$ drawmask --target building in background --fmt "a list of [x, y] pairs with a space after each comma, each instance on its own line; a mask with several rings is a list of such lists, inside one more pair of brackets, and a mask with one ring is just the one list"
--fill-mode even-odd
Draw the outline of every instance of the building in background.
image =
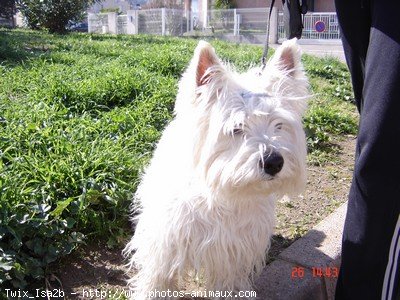
[[[207, 22], [207, 11], [213, 8], [214, 0], [184, 0], [184, 9], [193, 13], [197, 14], [201, 23], [206, 24]], [[307, 0], [308, 10], [311, 12], [335, 12], [334, 0]], [[233, 0], [233, 2], [238, 9], [249, 8], [265, 8], [270, 6], [272, 0]], [[278, 0], [274, 3], [278, 10], [282, 8], [282, 0]]]
[[[334, 0], [306, 0], [308, 5], [309, 11], [316, 12], [335, 12]], [[271, 2], [270, 0], [233, 0], [233, 2], [237, 8], [262, 8], [269, 7]], [[214, 1], [212, 0], [185, 0], [185, 9], [198, 9], [198, 11], [212, 9]], [[278, 0], [274, 3], [278, 8], [282, 8], [282, 0]]]
[[[113, 11], [126, 14], [127, 10], [133, 10], [143, 8], [143, 9], [152, 8], [160, 8], [164, 7], [169, 8], [173, 6], [174, 8], [178, 7], [185, 11], [184, 15], [195, 19], [198, 25], [208, 27], [208, 11], [214, 9], [215, 0], [105, 0], [93, 5], [88, 11], [90, 13], [95, 13]], [[335, 12], [334, 0], [302, 0], [307, 2], [309, 12]], [[237, 9], [254, 8], [265, 8], [270, 6], [272, 0], [231, 0]], [[278, 10], [278, 11], [282, 9], [282, 0], [275, 0], [275, 6]]]
[[129, 10], [140, 9], [141, 5], [145, 4], [148, 0], [103, 0], [105, 1], [98, 2], [92, 5], [88, 10], [89, 13], [98, 13], [104, 11], [109, 11], [114, 10], [122, 13], [126, 13]]
[[[105, 0], [95, 4], [88, 11], [92, 13], [97, 13], [102, 10], [119, 9], [120, 12], [125, 12], [131, 9], [137, 9], [153, 0]], [[182, 4], [182, 8], [185, 10], [195, 12], [201, 15], [208, 10], [213, 9], [214, 0], [164, 0], [167, 2], [175, 2], [178, 4]], [[334, 0], [306, 0], [310, 12], [335, 12]], [[237, 8], [262, 8], [269, 7], [271, 0], [233, 0], [233, 2]], [[278, 8], [282, 7], [282, 0], [277, 0], [275, 4]], [[158, 0], [157, 2], [162, 3], [163, 1]]]

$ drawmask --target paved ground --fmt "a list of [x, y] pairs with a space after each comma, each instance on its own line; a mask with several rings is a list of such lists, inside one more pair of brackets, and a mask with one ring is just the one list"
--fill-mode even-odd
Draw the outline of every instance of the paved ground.
[[289, 299], [296, 300], [333, 300], [340, 262], [342, 230], [347, 209], [347, 203], [344, 203], [333, 213], [311, 230], [302, 238], [298, 240], [280, 254], [277, 259], [266, 267], [256, 281], [257, 300], [285, 300]]
[[[345, 58], [344, 53], [341, 42], [322, 42], [314, 41], [312, 45], [311, 42], [299, 40], [299, 43], [304, 53], [317, 56], [319, 57], [332, 56], [337, 58], [343, 62], [345, 63]], [[270, 47], [275, 48], [279, 46], [278, 44], [274, 44]]]

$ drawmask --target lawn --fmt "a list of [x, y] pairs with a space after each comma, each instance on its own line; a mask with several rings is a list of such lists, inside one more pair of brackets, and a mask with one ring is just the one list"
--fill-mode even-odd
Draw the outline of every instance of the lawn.
[[[138, 184], [140, 174], [149, 159], [162, 130], [171, 117], [179, 77], [190, 59], [198, 41], [192, 39], [146, 36], [72, 34], [63, 36], [31, 31], [0, 29], [0, 283], [3, 287], [24, 288], [35, 282], [42, 282], [50, 265], [88, 243], [98, 241], [109, 248], [120, 247], [131, 233], [128, 216], [130, 200]], [[320, 59], [304, 55], [303, 60], [315, 95], [310, 102], [308, 113], [304, 120], [308, 140], [310, 165], [321, 166], [336, 160], [337, 153], [336, 141], [347, 134], [356, 134], [357, 117], [352, 103], [349, 75], [345, 66], [334, 59]], [[263, 50], [258, 46], [240, 45], [210, 40], [221, 58], [228, 61], [240, 71], [258, 63]], [[294, 236], [305, 233], [300, 230]]]

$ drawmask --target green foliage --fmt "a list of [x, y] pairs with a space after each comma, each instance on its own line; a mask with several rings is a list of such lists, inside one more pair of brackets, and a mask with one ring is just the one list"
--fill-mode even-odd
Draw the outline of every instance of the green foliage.
[[143, 3], [141, 7], [144, 9], [155, 9], [159, 8], [178, 9], [183, 9], [183, 1], [169, 0], [149, 0], [144, 3]]
[[1, 0], [0, 3], [0, 16], [1, 18], [10, 19], [15, 15], [16, 11], [16, 5], [15, 0]]
[[311, 64], [307, 70], [308, 75], [312, 78], [317, 78], [326, 80], [330, 85], [329, 90], [329, 95], [340, 100], [344, 100], [346, 101], [353, 102], [353, 97], [350, 76], [346, 66], [333, 59], [329, 58], [326, 58], [315, 64]]
[[352, 98], [352, 91], [350, 77], [346, 66], [335, 59], [331, 58], [316, 59], [304, 54], [303, 59], [314, 96], [310, 103], [308, 112], [304, 120], [305, 127], [307, 135], [308, 148], [310, 155], [310, 161], [319, 163], [322, 161], [329, 161], [337, 149], [332, 143], [333, 137], [344, 135], [355, 135], [357, 132], [357, 113]]
[[105, 243], [110, 246], [117, 245], [130, 232], [128, 222], [128, 207], [138, 181], [138, 174], [147, 161], [162, 129], [171, 117], [177, 78], [187, 64], [195, 42], [179, 43], [160, 39], [80, 35], [62, 37], [28, 31], [0, 31], [0, 40], [5, 41], [6, 47], [0, 47], [0, 57], [6, 58], [0, 66], [1, 85], [0, 94], [0, 285], [23, 288], [29, 283], [44, 276], [47, 265], [69, 253], [84, 240], [106, 238]]
[[304, 123], [307, 135], [308, 148], [311, 152], [326, 146], [331, 140], [331, 134], [337, 135], [348, 134], [357, 134], [357, 124], [355, 118], [349, 114], [344, 113], [330, 106], [324, 107], [313, 107], [311, 107], [304, 119]]
[[93, 4], [97, 0], [18, 0], [18, 8], [25, 17], [30, 28], [35, 29], [47, 29], [51, 32], [56, 33], [66, 33], [66, 27], [69, 21], [79, 21], [83, 18], [83, 14], [89, 5]]
[[118, 8], [103, 8], [99, 11], [102, 13], [107, 13], [111, 12], [120, 13], [120, 9]]
[[[130, 201], [138, 183], [140, 173], [148, 161], [163, 128], [171, 118], [178, 80], [190, 59], [197, 42], [193, 40], [145, 36], [123, 36], [76, 34], [61, 36], [40, 32], [17, 30], [0, 30], [0, 282], [1, 286], [25, 288], [29, 283], [46, 275], [46, 267], [88, 240], [101, 240], [110, 247], [116, 246], [130, 233], [128, 215]], [[332, 84], [325, 74], [313, 74], [311, 84], [320, 94], [312, 100], [305, 122], [311, 149], [321, 151], [329, 136], [355, 132], [355, 118], [348, 112], [350, 103], [335, 98], [330, 102]], [[261, 47], [229, 44], [221, 41], [211, 41], [222, 59], [230, 62], [240, 71], [258, 63], [262, 52]], [[308, 57], [305, 61], [307, 70], [324, 61]]]
[[214, 3], [214, 9], [231, 9], [236, 7], [235, 1], [233, 0], [215, 0]]

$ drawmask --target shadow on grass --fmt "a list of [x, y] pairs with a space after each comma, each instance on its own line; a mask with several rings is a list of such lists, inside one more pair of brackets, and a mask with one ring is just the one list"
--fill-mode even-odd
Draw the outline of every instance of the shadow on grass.
[[42, 32], [37, 32], [25, 30], [26, 31], [20, 30], [0, 29], [0, 64], [13, 65], [19, 64], [26, 60], [40, 56], [49, 51], [50, 47], [46, 38], [46, 34]]

